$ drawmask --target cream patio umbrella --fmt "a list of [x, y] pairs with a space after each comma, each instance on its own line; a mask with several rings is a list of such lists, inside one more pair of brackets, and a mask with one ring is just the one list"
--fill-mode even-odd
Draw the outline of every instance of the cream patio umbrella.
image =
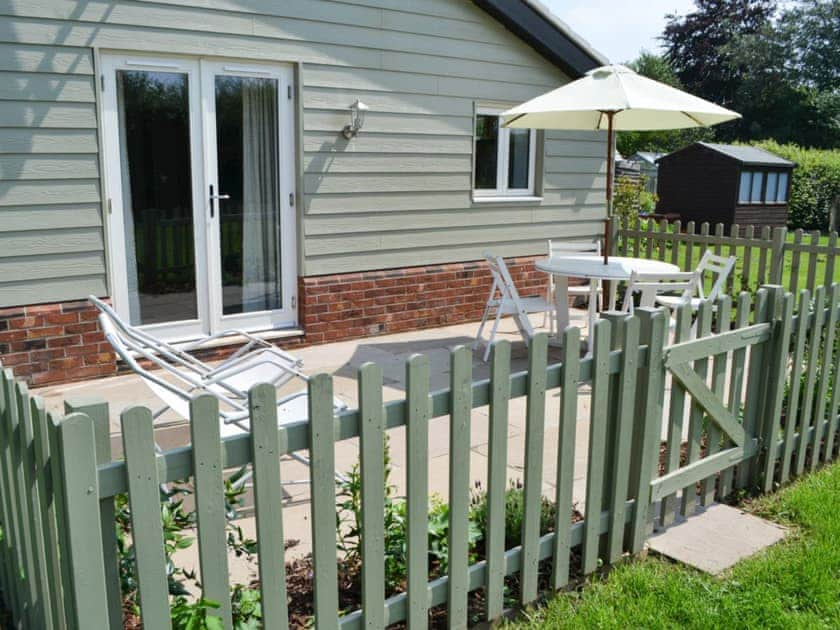
[[607, 65], [592, 70], [581, 78], [502, 113], [503, 126], [515, 128], [582, 130], [607, 130], [607, 216], [605, 230], [604, 258], [607, 263], [611, 232], [614, 142], [615, 131], [629, 131], [662, 130], [709, 126], [739, 118], [740, 114], [667, 85], [642, 76], [621, 65]]

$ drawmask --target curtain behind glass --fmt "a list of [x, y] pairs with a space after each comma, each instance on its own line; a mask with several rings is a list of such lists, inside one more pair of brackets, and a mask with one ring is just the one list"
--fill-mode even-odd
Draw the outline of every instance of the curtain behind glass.
[[277, 90], [275, 81], [264, 79], [242, 79], [243, 119], [243, 229], [242, 238], [243, 260], [242, 303], [243, 312], [279, 309], [281, 305], [280, 208], [278, 173]]

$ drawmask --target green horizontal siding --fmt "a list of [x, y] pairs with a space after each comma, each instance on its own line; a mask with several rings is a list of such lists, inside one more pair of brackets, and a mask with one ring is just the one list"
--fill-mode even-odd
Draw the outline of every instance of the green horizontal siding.
[[[543, 252], [546, 237], [587, 237], [599, 233], [603, 207], [605, 145], [603, 133], [547, 132], [543, 148], [542, 201], [476, 204], [471, 195], [473, 109], [477, 100], [513, 105], [569, 80], [559, 71], [480, 8], [466, 0], [248, 0], [181, 0], [169, 2], [136, 0], [8, 0], [0, 6], [0, 274], [0, 305], [78, 298], [90, 293], [106, 293], [104, 244], [93, 48], [302, 63], [301, 217], [303, 234], [301, 275], [478, 259], [486, 248], [509, 256]], [[348, 143], [338, 132], [348, 121], [347, 107], [358, 98], [371, 107], [360, 135]]]

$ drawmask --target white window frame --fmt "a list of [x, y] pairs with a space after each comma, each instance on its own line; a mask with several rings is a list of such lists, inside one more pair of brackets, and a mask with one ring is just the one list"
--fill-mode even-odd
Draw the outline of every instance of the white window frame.
[[537, 138], [535, 129], [529, 129], [529, 163], [528, 188], [508, 188], [510, 128], [503, 128], [500, 121], [497, 145], [497, 187], [493, 189], [481, 189], [475, 188], [475, 177], [477, 157], [475, 147], [475, 128], [478, 115], [500, 116], [504, 109], [496, 107], [477, 106], [473, 123], [473, 169], [471, 175], [473, 197], [477, 200], [490, 200], [499, 199], [506, 200], [520, 198], [534, 198], [535, 192], [536, 150]]

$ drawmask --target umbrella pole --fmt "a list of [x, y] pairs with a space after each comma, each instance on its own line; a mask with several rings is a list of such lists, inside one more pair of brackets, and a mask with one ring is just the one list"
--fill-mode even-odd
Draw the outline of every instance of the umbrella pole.
[[[611, 246], [612, 226], [612, 209], [614, 158], [614, 136], [613, 119], [615, 112], [607, 111], [608, 127], [607, 160], [606, 201], [607, 216], [604, 222], [604, 249], [603, 254], [604, 260], [604, 264], [608, 265], [609, 254]], [[610, 300], [610, 288], [611, 281], [604, 281], [602, 288], [602, 309], [605, 311], [611, 309]]]

